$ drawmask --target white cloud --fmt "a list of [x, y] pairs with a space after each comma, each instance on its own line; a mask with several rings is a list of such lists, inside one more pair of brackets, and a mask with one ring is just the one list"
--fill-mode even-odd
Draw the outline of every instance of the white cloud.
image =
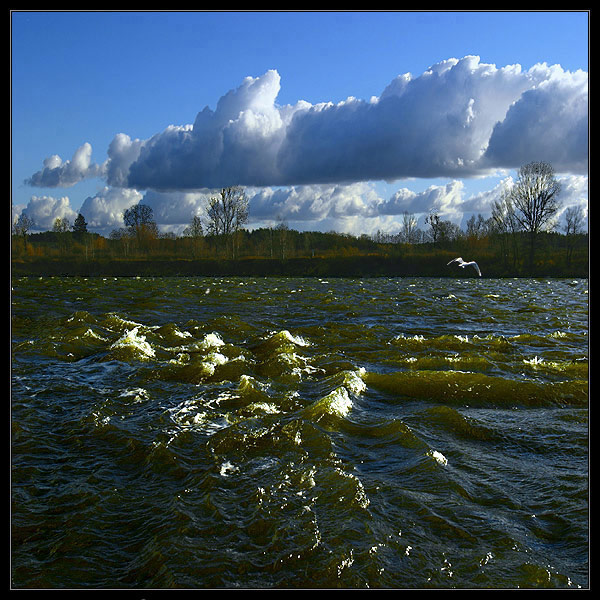
[[[577, 206], [581, 207], [585, 220], [589, 219], [589, 198], [588, 177], [580, 175], [563, 176], [558, 178], [561, 184], [561, 192], [560, 196], [561, 204], [561, 209], [559, 210], [558, 217], [559, 222], [563, 222], [565, 213], [568, 208]], [[583, 229], [588, 229], [587, 222]]]
[[547, 74], [547, 78], [531, 89], [525, 91], [510, 108], [504, 120], [497, 123], [491, 135], [485, 158], [492, 165], [500, 165], [510, 168], [516, 168], [533, 160], [549, 162], [553, 165], [556, 171], [583, 173], [587, 171], [588, 161], [588, 75], [580, 70], [574, 73], [564, 72], [559, 66], [549, 67], [538, 65], [533, 71]]
[[109, 146], [108, 153], [108, 159], [106, 163], [106, 173], [108, 185], [119, 187], [127, 187], [127, 180], [130, 166], [139, 156], [142, 144], [142, 141], [138, 139], [133, 140], [127, 135], [123, 133], [119, 133], [114, 137]]
[[[275, 103], [280, 87], [280, 77], [276, 71], [272, 70], [257, 78], [247, 77], [238, 88], [229, 92], [220, 99], [214, 112], [206, 106], [197, 116], [193, 125], [172, 126], [142, 143], [138, 158], [131, 166], [128, 177], [128, 184], [140, 189], [179, 190], [226, 186], [235, 184], [252, 185], [277, 185], [276, 155], [285, 133], [286, 123], [295, 109], [291, 107], [278, 108]], [[298, 103], [298, 108], [304, 107], [306, 103]]]
[[86, 142], [76, 150], [71, 160], [63, 162], [59, 155], [53, 155], [47, 158], [43, 162], [43, 169], [33, 174], [31, 178], [27, 179], [25, 183], [32, 186], [39, 187], [70, 187], [85, 179], [100, 176], [104, 174], [104, 167], [91, 163], [92, 146]]
[[[471, 176], [480, 173], [479, 162], [496, 122], [503, 119], [509, 107], [531, 84], [530, 78], [522, 74], [520, 67], [497, 68], [480, 62], [478, 57], [469, 56], [460, 60], [451, 59], [435, 65], [416, 79], [407, 73], [392, 81], [377, 100], [366, 102], [354, 99], [316, 111], [312, 110], [298, 114], [292, 122], [278, 157], [280, 167], [287, 177], [304, 181], [310, 179], [339, 181], [393, 179], [415, 177]], [[489, 165], [492, 169], [501, 165]]]
[[163, 192], [149, 191], [145, 193], [143, 198], [142, 203], [152, 208], [155, 221], [165, 229], [165, 226], [182, 226], [178, 229], [182, 229], [189, 224], [194, 216], [203, 217], [205, 214], [205, 207], [209, 197], [215, 195], [207, 190], [206, 192]]
[[68, 197], [55, 198], [50, 196], [32, 196], [27, 205], [23, 208], [22, 213], [33, 219], [35, 225], [34, 229], [38, 231], [51, 230], [57, 218], [66, 219], [72, 224], [77, 215], [70, 205], [70, 201]]
[[379, 208], [379, 214], [396, 215], [401, 215], [406, 212], [411, 213], [426, 213], [432, 210], [436, 210], [441, 216], [445, 216], [451, 213], [455, 212], [457, 206], [462, 203], [464, 186], [463, 182], [457, 180], [453, 180], [447, 184], [440, 186], [433, 185], [422, 192], [418, 193], [406, 188], [401, 188], [391, 196], [389, 200], [383, 203]]
[[273, 220], [280, 219], [291, 222], [311, 222], [332, 218], [356, 216], [367, 216], [376, 214], [378, 204], [382, 201], [375, 190], [372, 184], [362, 182], [353, 184], [339, 185], [317, 185], [293, 186], [289, 188], [279, 189], [264, 188], [256, 191], [249, 199], [249, 213], [251, 219], [260, 220]]
[[94, 196], [86, 198], [81, 207], [79, 212], [84, 216], [89, 230], [98, 232], [107, 235], [113, 230], [124, 226], [123, 218], [122, 216], [124, 211], [142, 200], [142, 194], [135, 189], [105, 187]]

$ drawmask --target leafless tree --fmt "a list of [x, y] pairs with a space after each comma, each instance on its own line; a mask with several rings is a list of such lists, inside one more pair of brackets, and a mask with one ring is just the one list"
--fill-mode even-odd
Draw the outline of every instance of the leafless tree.
[[191, 240], [193, 252], [194, 257], [197, 257], [199, 250], [201, 246], [201, 241], [203, 237], [203, 228], [201, 218], [195, 215], [192, 219], [189, 226], [184, 229], [183, 234], [185, 237], [189, 237]]
[[574, 206], [567, 208], [565, 214], [565, 224], [563, 228], [566, 234], [567, 248], [567, 264], [570, 266], [573, 252], [575, 236], [581, 233], [584, 220], [584, 215], [581, 206]]
[[582, 225], [585, 219], [581, 206], [570, 206], [565, 213], [565, 223], [564, 230], [566, 235], [576, 235], [582, 232]]
[[243, 188], [236, 186], [231, 187], [222, 188], [218, 196], [209, 198], [206, 212], [208, 220], [207, 227], [209, 235], [222, 236], [228, 249], [231, 258], [235, 258], [236, 250], [235, 238], [237, 233], [248, 220], [248, 202]]
[[519, 225], [514, 213], [514, 209], [512, 201], [508, 192], [505, 192], [499, 200], [493, 202], [491, 215], [492, 229], [498, 236], [501, 244], [501, 252], [505, 266], [507, 266], [512, 249], [513, 268], [517, 262], [517, 233], [519, 229]]
[[27, 249], [27, 236], [29, 232], [35, 225], [34, 220], [25, 213], [21, 213], [17, 221], [13, 226], [13, 231], [15, 235], [22, 236], [23, 240], [24, 248]]
[[560, 182], [556, 179], [553, 168], [549, 163], [541, 162], [531, 162], [520, 168], [517, 180], [509, 193], [514, 209], [514, 216], [524, 232], [528, 233], [529, 243], [529, 263], [532, 270], [534, 260], [535, 246], [538, 234], [553, 224], [553, 219], [560, 207], [558, 198], [561, 188]]
[[413, 244], [419, 242], [419, 231], [417, 228], [417, 218], [412, 214], [407, 213], [409, 212], [404, 212], [403, 217], [402, 223], [399, 235], [401, 242], [408, 244]]

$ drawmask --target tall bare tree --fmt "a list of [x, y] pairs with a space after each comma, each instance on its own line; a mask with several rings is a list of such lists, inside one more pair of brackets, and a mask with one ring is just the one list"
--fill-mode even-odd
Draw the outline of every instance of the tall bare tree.
[[529, 242], [529, 261], [530, 269], [533, 269], [535, 249], [538, 234], [552, 225], [553, 219], [560, 207], [558, 196], [562, 187], [555, 177], [553, 168], [549, 163], [541, 162], [531, 162], [520, 168], [517, 180], [509, 193], [514, 209], [514, 216], [522, 229], [528, 234]]
[[248, 219], [248, 202], [243, 188], [236, 186], [230, 187], [222, 188], [218, 196], [209, 198], [206, 212], [208, 221], [207, 226], [207, 230], [209, 234], [223, 237], [227, 249], [231, 258], [235, 258], [236, 252], [236, 245], [235, 240], [237, 232], [239, 232]]

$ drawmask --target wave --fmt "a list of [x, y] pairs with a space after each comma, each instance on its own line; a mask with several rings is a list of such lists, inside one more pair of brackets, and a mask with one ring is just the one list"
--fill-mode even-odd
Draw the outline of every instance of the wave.
[[530, 380], [519, 380], [502, 377], [496, 377], [474, 372], [448, 371], [405, 371], [389, 373], [366, 373], [365, 380], [368, 386], [386, 394], [401, 399], [416, 399], [471, 406], [500, 406], [507, 407], [519, 405], [528, 406], [561, 405], [586, 406], [588, 401], [588, 382], [583, 380], [561, 381], [548, 383]]

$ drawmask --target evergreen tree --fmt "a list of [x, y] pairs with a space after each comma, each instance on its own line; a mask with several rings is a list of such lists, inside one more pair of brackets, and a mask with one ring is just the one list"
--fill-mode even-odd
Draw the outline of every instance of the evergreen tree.
[[83, 216], [80, 212], [74, 221], [72, 229], [74, 233], [79, 234], [84, 234], [88, 232], [87, 228], [87, 224]]

